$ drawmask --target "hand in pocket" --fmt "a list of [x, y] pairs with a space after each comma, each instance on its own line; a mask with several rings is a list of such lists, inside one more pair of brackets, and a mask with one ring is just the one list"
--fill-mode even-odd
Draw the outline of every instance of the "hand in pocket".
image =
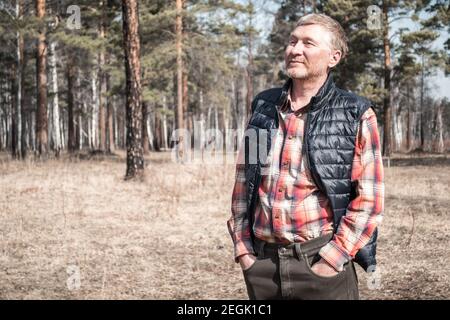
[[250, 254], [247, 254], [240, 257], [239, 256], [239, 260], [242, 270], [244, 270], [244, 271], [252, 267], [256, 260], [256, 258], [255, 256]]
[[339, 273], [327, 262], [322, 257], [319, 261], [312, 265], [311, 270], [316, 274], [323, 277], [332, 277], [337, 275]]

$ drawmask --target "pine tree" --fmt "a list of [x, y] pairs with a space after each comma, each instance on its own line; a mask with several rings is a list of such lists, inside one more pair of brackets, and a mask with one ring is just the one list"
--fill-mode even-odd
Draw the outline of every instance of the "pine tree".
[[48, 135], [47, 131], [48, 129], [47, 106], [47, 56], [46, 33], [46, 28], [44, 18], [45, 18], [46, 2], [45, 0], [36, 0], [36, 16], [40, 22], [40, 27], [36, 52], [37, 70], [36, 69], [38, 95], [37, 100], [38, 105], [36, 118], [37, 117], [36, 135], [37, 139], [37, 151], [39, 156], [46, 156], [48, 151]]
[[127, 139], [127, 159], [126, 180], [139, 178], [143, 178], [144, 170], [144, 162], [141, 138], [142, 128], [141, 91], [140, 45], [139, 34], [139, 17], [137, 0], [122, 0], [123, 20], [123, 43], [125, 59], [126, 81]]

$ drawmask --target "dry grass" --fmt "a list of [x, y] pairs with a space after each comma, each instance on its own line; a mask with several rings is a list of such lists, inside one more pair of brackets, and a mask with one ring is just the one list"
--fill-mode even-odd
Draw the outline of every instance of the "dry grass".
[[[77, 158], [39, 162], [19, 162], [10, 160], [4, 153], [0, 157], [0, 299], [247, 299], [246, 292], [239, 266], [233, 262], [231, 241], [225, 224], [230, 214], [231, 192], [234, 180], [234, 165], [178, 165], [171, 162], [169, 153], [152, 153], [147, 160], [146, 180], [141, 183], [123, 181], [125, 170], [122, 153], [118, 158], [96, 158], [89, 161]], [[386, 169], [386, 209], [384, 221], [380, 228], [379, 259], [381, 274], [381, 289], [368, 290], [367, 277], [358, 267], [362, 299], [369, 299], [445, 299], [450, 299], [449, 256], [450, 158], [435, 157], [423, 166], [416, 163], [400, 162]], [[80, 288], [69, 290], [74, 276], [67, 272], [73, 267], [80, 268]]]

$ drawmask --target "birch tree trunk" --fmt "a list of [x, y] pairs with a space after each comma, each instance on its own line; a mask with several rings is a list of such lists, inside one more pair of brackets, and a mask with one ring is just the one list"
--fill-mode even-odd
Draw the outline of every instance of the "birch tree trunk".
[[218, 110], [217, 104], [215, 104], [214, 107], [214, 121], [215, 127], [214, 125], [215, 130], [218, 130], [219, 128]]
[[[115, 130], [114, 129], [115, 127], [113, 122], [115, 118], [115, 113], [113, 109], [114, 107], [112, 100], [112, 98], [108, 98], [107, 101], [107, 117], [108, 137], [108, 152], [113, 153], [115, 149], [115, 141], [116, 141], [115, 137], [116, 135], [114, 134]], [[107, 75], [107, 91], [109, 91], [110, 81], [109, 77]]]
[[436, 151], [439, 153], [443, 153], [444, 151], [444, 143], [443, 124], [443, 120], [442, 113], [443, 115], [444, 102], [442, 101], [438, 106], [436, 112], [436, 122], [437, 142], [437, 147]]
[[151, 127], [153, 126], [151, 120], [152, 119], [151, 114], [149, 111], [145, 123], [144, 121], [143, 126], [145, 125], [146, 130], [148, 137], [148, 141], [151, 150], [155, 150], [155, 146], [153, 140], [154, 142], [154, 138]]
[[163, 101], [163, 137], [164, 141], [163, 145], [165, 150], [168, 150], [168, 139], [167, 122], [167, 114], [166, 116], [167, 104], [166, 106], [167, 101], [166, 97], [164, 94]]
[[113, 138], [114, 143], [112, 144], [110, 144], [110, 148], [113, 146], [118, 146], [120, 147], [119, 141], [118, 124], [118, 120], [116, 107], [114, 102], [113, 101], [112, 108], [113, 108], [112, 110], [114, 122], [114, 140]]
[[31, 128], [30, 133], [31, 137], [31, 147], [33, 152], [35, 152], [37, 147], [36, 134], [37, 130], [36, 129], [36, 116], [37, 118], [36, 112], [31, 112]]
[[50, 87], [51, 93], [50, 97], [51, 119], [52, 120], [51, 127], [50, 135], [52, 143], [56, 156], [59, 156], [60, 151], [62, 147], [61, 145], [60, 122], [59, 102], [58, 93], [58, 86], [57, 67], [56, 60], [57, 62], [56, 51], [56, 42], [52, 41], [49, 47], [49, 63], [50, 83]]
[[[78, 112], [78, 127], [79, 144], [79, 148], [80, 152], [83, 148], [83, 143], [84, 139], [83, 134], [83, 120], [82, 113], [80, 112]], [[83, 110], [85, 105], [85, 104], [83, 101]]]
[[60, 115], [60, 121], [59, 125], [61, 141], [61, 150], [65, 150], [66, 148], [66, 136], [67, 136], [65, 132], [65, 122], [66, 124], [64, 113], [63, 111]]
[[[93, 145], [92, 128], [93, 128], [92, 121], [92, 117], [88, 112], [87, 121], [87, 140], [88, 148], [93, 149], [95, 149]], [[92, 108], [90, 108], [90, 109], [92, 113]], [[87, 109], [89, 109], [88, 107]]]
[[97, 67], [94, 67], [91, 74], [92, 101], [92, 114], [91, 112], [92, 120], [91, 136], [92, 140], [91, 145], [93, 149], [97, 149], [98, 147], [98, 131], [99, 123], [98, 119], [99, 111], [99, 98], [98, 94], [97, 85], [98, 72], [96, 68]]

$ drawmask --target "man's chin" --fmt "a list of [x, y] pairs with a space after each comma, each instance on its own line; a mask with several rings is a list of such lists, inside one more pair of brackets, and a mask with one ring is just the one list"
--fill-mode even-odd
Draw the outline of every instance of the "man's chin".
[[287, 73], [290, 78], [295, 79], [301, 80], [310, 78], [308, 73], [304, 71], [294, 70], [287, 70]]

